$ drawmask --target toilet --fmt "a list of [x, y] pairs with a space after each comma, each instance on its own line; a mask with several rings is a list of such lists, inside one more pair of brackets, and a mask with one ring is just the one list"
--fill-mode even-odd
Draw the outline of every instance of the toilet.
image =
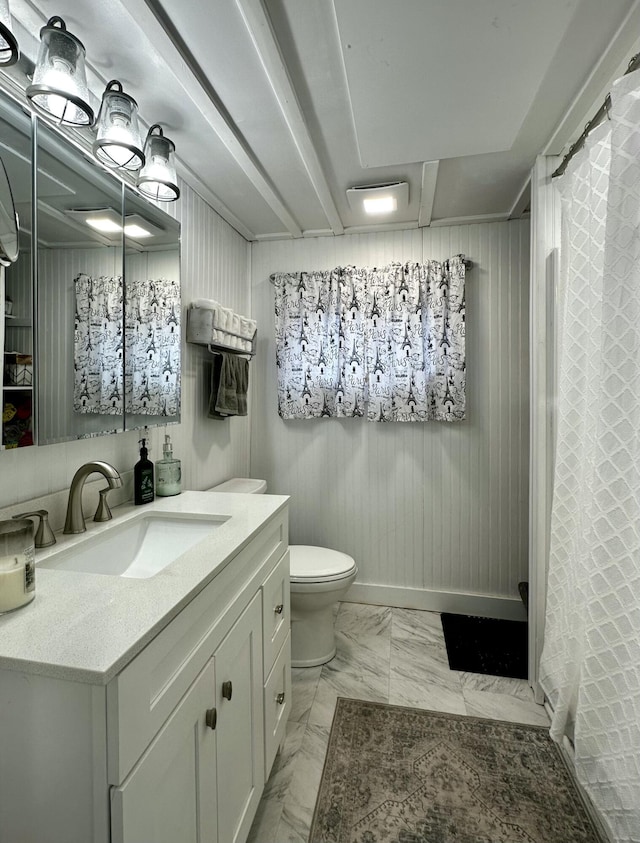
[[[353, 558], [342, 552], [326, 548], [306, 545], [291, 545], [289, 549], [290, 555], [291, 637], [292, 667], [310, 667], [323, 664], [331, 660], [336, 654], [333, 606], [342, 599], [357, 576], [357, 568]], [[234, 478], [207, 490], [226, 493], [265, 493], [267, 488], [266, 481], [246, 478]]]

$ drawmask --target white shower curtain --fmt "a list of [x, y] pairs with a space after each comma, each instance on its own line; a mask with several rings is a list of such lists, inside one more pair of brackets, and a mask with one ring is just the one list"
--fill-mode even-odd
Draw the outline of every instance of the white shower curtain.
[[616, 843], [640, 842], [640, 70], [617, 81], [612, 92], [611, 120], [590, 135], [584, 150], [573, 160], [560, 182], [563, 222], [558, 322], [559, 356], [556, 451], [544, 647], [540, 667], [541, 684], [554, 709], [551, 733], [559, 741], [566, 732], [574, 739], [576, 771]]

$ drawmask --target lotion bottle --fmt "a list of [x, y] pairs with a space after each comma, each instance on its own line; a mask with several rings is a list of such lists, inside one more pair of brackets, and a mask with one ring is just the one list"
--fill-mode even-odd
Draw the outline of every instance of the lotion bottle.
[[159, 496], [171, 496], [180, 494], [181, 490], [181, 461], [173, 457], [172, 446], [169, 435], [165, 434], [165, 441], [163, 447], [163, 459], [156, 462], [156, 494]]
[[137, 505], [145, 504], [154, 501], [154, 465], [148, 458], [148, 451], [146, 447], [146, 439], [140, 440], [140, 459], [134, 467], [134, 503]]

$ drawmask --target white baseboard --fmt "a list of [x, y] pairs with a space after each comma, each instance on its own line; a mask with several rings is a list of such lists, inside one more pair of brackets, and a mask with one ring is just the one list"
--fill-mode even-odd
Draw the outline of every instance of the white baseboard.
[[521, 621], [527, 619], [525, 607], [519, 598], [507, 598], [469, 593], [442, 591], [359, 583], [355, 582], [351, 587], [343, 601], [348, 602], [461, 614]]

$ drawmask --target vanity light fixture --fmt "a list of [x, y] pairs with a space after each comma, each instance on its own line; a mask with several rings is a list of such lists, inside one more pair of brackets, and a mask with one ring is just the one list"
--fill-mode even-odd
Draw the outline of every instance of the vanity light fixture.
[[41, 43], [32, 83], [26, 88], [26, 95], [36, 109], [55, 120], [58, 124], [72, 126], [91, 126], [94, 121], [94, 112], [90, 105], [85, 68], [85, 49], [83, 43], [68, 31], [62, 18], [54, 15], [40, 31]]
[[97, 122], [97, 136], [93, 146], [93, 153], [100, 162], [110, 168], [137, 172], [145, 162], [138, 122], [138, 106], [135, 100], [123, 91], [122, 84], [116, 80], [112, 80], [107, 85], [103, 94]]
[[347, 190], [347, 196], [351, 209], [360, 213], [364, 211], [367, 215], [385, 215], [406, 209], [408, 205], [408, 182], [394, 182], [392, 183], [378, 184], [367, 186], [356, 186]]
[[150, 128], [146, 137], [144, 149], [145, 163], [138, 176], [136, 182], [137, 188], [142, 195], [153, 200], [165, 202], [178, 200], [180, 193], [177, 181], [175, 162], [175, 144], [168, 138], [164, 137], [163, 130], [159, 124], [154, 124]]
[[17, 63], [19, 56], [19, 49], [16, 38], [13, 34], [11, 27], [11, 18], [8, 0], [0, 0], [0, 67], [7, 67]]

